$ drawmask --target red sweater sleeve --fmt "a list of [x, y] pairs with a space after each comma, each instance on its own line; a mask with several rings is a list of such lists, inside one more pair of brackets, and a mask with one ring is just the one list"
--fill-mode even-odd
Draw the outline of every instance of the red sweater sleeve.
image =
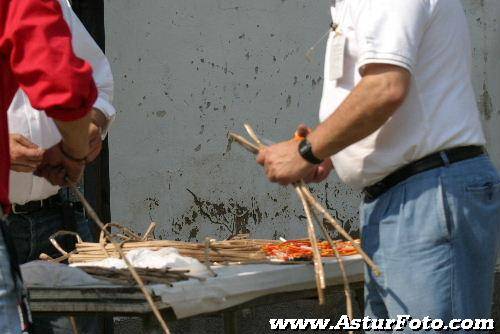
[[20, 86], [28, 96], [33, 107], [40, 110], [45, 110], [48, 116], [63, 121], [69, 121], [81, 118], [88, 112], [94, 103], [97, 96], [97, 91], [92, 76], [91, 65], [76, 57], [73, 51], [71, 41], [71, 33], [67, 24], [64, 20], [59, 3], [55, 0], [11, 0], [5, 28], [5, 38], [10, 48], [10, 63], [13, 74]]

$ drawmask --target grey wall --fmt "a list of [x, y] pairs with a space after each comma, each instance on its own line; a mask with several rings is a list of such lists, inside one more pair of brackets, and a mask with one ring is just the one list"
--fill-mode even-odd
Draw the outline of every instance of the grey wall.
[[[188, 240], [200, 240], [207, 236], [224, 238], [235, 232], [250, 232], [254, 237], [305, 236], [303, 213], [292, 191], [268, 183], [251, 156], [236, 145], [228, 145], [227, 134], [230, 130], [242, 131], [244, 121], [253, 124], [259, 133], [273, 140], [289, 138], [298, 122], [316, 124], [322, 81], [323, 48], [319, 49], [314, 63], [308, 63], [304, 57], [305, 52], [326, 29], [330, 22], [328, 0], [311, 1], [301, 0], [105, 0], [107, 54], [111, 61], [116, 80], [116, 104], [119, 114], [110, 134], [110, 165], [112, 218], [143, 232], [150, 220], [158, 221], [161, 237]], [[469, 0], [464, 1], [474, 41], [474, 82], [490, 144], [490, 151], [496, 163], [500, 163], [500, 67], [498, 59], [500, 52], [499, 34], [500, 0]], [[315, 189], [336, 216], [346, 223], [356, 222], [359, 196], [333, 178]]]
[[[150, 220], [160, 223], [159, 231], [163, 237], [201, 241], [206, 235], [224, 238], [235, 232], [250, 232], [254, 237], [304, 236], [303, 213], [292, 191], [268, 183], [250, 155], [235, 144], [229, 145], [226, 134], [231, 130], [243, 131], [243, 122], [252, 123], [259, 133], [275, 140], [290, 137], [299, 121], [315, 125], [322, 85], [322, 48], [312, 65], [305, 60], [304, 53], [327, 28], [330, 21], [327, 1], [283, 1], [279, 0], [241, 1], [167, 1], [153, 0], [145, 2], [121, 0], [106, 2], [107, 48], [116, 78], [116, 103], [119, 113], [110, 135], [111, 158], [110, 162], [112, 215], [113, 220], [124, 222], [139, 230], [144, 230]], [[355, 221], [358, 196], [333, 180], [317, 189], [324, 195], [327, 188], [330, 208], [345, 222]]]
[[[273, 140], [288, 138], [299, 121], [315, 125], [321, 92], [323, 48], [318, 49], [315, 63], [305, 62], [304, 53], [326, 29], [330, 21], [327, 0], [105, 0], [107, 52], [116, 77], [116, 104], [119, 114], [110, 134], [110, 167], [112, 218], [143, 232], [150, 220], [158, 221], [161, 237], [188, 240], [201, 240], [206, 236], [224, 238], [235, 232], [251, 232], [252, 236], [268, 238], [283, 235], [287, 237], [306, 236], [302, 211], [292, 191], [268, 183], [251, 156], [236, 145], [228, 145], [227, 134], [230, 130], [242, 131], [244, 121], [253, 124], [259, 133]], [[465, 6], [474, 43], [474, 83], [488, 138], [490, 152], [498, 166], [500, 162], [500, 46], [499, 34], [500, 0], [465, 0]], [[356, 222], [359, 196], [340, 184], [333, 176], [327, 183], [316, 188], [317, 193], [335, 215], [347, 224]], [[289, 317], [293, 314], [330, 317], [333, 306], [317, 310], [315, 300], [272, 307], [279, 317]], [[221, 319], [201, 318], [176, 324], [174, 330], [179, 333], [220, 333]], [[265, 332], [263, 328], [269, 317], [269, 310], [264, 308], [251, 316], [241, 318], [243, 332]], [[137, 333], [139, 329], [124, 321], [116, 333]], [[343, 311], [340, 295], [334, 302], [338, 312]], [[495, 312], [498, 319], [500, 301], [497, 294]]]

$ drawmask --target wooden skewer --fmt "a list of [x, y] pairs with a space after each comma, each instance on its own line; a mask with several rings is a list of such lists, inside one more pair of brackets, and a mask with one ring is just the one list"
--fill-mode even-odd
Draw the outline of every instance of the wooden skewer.
[[72, 328], [73, 334], [79, 334], [79, 333], [75, 317], [73, 316], [69, 316], [69, 318]]
[[[326, 287], [324, 270], [321, 257], [321, 254], [318, 248], [316, 234], [309, 207], [307, 201], [298, 187], [298, 185], [294, 185], [296, 191], [298, 195], [302, 202], [307, 219], [307, 230], [309, 239], [311, 243], [311, 247], [313, 251], [313, 259], [315, 275], [315, 280], [317, 288], [318, 294], [319, 304], [322, 305], [325, 303], [325, 298], [324, 291]], [[260, 140], [253, 129], [249, 124], [244, 124], [245, 129], [251, 138], [256, 142], [259, 149], [267, 147]]]
[[[336, 257], [338, 261], [340, 270], [341, 270], [344, 288], [344, 292], [346, 300], [346, 306], [348, 318], [352, 320], [354, 316], [353, 309], [351, 292], [349, 282], [347, 275], [342, 257], [339, 252], [337, 247], [326, 229], [312, 209], [312, 215], [315, 221], [321, 230], [325, 238], [329, 243], [334, 252]], [[352, 331], [349, 331], [349, 334], [352, 334]], [[302, 191], [303, 193], [303, 189], [299, 189]], [[310, 203], [307, 204], [310, 205]]]
[[141, 278], [135, 269], [125, 255], [123, 251], [119, 245], [114, 241], [109, 232], [104, 225], [97, 214], [81, 192], [77, 188], [74, 184], [67, 179], [67, 183], [68, 182], [71, 189], [79, 199], [82, 204], [84, 205], [86, 212], [89, 216], [99, 227], [101, 231], [112, 244], [123, 259], [132, 276], [139, 286], [165, 334], [170, 334], [170, 331], [167, 325], [155, 303], [150, 293], [145, 286]]
[[147, 241], [150, 235], [151, 234], [154, 239], [154, 231], [156, 227], [156, 223], [155, 222], [151, 222], [150, 225], [144, 234], [142, 238], [143, 241]]
[[365, 262], [372, 270], [376, 276], [380, 276], [381, 272], [379, 268], [372, 260], [354, 240], [337, 222], [328, 212], [314, 197], [307, 188], [305, 185], [303, 188], [305, 197], [308, 199], [309, 203], [315, 207], [328, 221], [342, 236], [351, 242], [353, 246], [363, 258]]
[[[329, 214], [327, 210], [323, 208], [321, 204], [317, 201], [306, 186], [303, 186], [305, 198], [329, 221], [329, 222], [343, 237], [352, 242], [353, 246], [358, 252], [362, 257], [366, 264], [369, 266], [376, 276], [380, 276], [381, 272], [379, 268], [363, 250], [343, 228], [342, 226], [338, 224], [334, 218]], [[259, 148], [255, 145], [251, 143], [243, 137], [237, 134], [230, 132], [229, 136], [239, 143], [245, 148], [252, 153], [256, 154], [259, 152]]]
[[209, 257], [210, 249], [210, 245], [211, 241], [209, 237], [206, 237], [205, 240], [205, 244], [204, 255], [205, 259], [204, 263], [208, 272], [209, 272], [212, 277], [216, 277], [217, 275], [211, 268], [211, 263]]
[[252, 139], [257, 143], [259, 147], [265, 147], [265, 145], [264, 145], [256, 134], [252, 127], [248, 124], [244, 124], [244, 126], [247, 132]]
[[313, 253], [313, 260], [315, 272], [316, 282], [318, 294], [319, 304], [323, 305], [325, 301], [324, 291], [326, 287], [324, 272], [324, 269], [322, 263], [321, 255], [319, 251], [313, 223], [310, 209], [309, 205], [301, 191], [298, 185], [295, 185], [295, 189], [302, 202], [307, 219], [308, 225], [307, 227], [309, 239], [310, 239]]
[[255, 145], [251, 143], [243, 137], [237, 134], [230, 132], [229, 135], [230, 138], [239, 143], [239, 144], [250, 152], [254, 154], [258, 154], [259, 152], [259, 148]]

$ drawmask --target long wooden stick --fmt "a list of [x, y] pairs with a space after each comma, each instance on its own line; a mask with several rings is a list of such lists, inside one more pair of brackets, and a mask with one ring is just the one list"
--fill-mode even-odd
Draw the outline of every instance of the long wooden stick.
[[311, 211], [308, 203], [299, 186], [295, 185], [295, 189], [301, 201], [305, 211], [307, 220], [307, 229], [309, 238], [311, 243], [313, 254], [313, 260], [318, 293], [319, 304], [323, 305], [325, 301], [324, 291], [326, 287], [323, 264], [322, 263], [321, 254], [319, 251], [313, 223], [312, 218]]
[[[312, 220], [311, 213], [306, 198], [302, 194], [298, 187], [298, 185], [294, 185], [296, 191], [303, 205], [306, 214], [307, 220], [307, 230], [309, 239], [311, 243], [311, 247], [313, 251], [313, 260], [315, 275], [315, 280], [317, 288], [318, 294], [319, 304], [322, 305], [325, 303], [325, 298], [324, 291], [326, 288], [325, 275], [320, 252], [318, 246], [314, 224]], [[259, 138], [253, 129], [249, 124], [244, 124], [245, 129], [251, 138], [257, 143], [257, 147], [261, 149], [266, 147]]]
[[252, 139], [257, 143], [259, 147], [265, 147], [265, 145], [264, 145], [256, 134], [252, 127], [248, 124], [244, 124], [244, 126], [247, 132]]
[[[341, 270], [344, 288], [344, 292], [346, 300], [346, 306], [348, 318], [352, 320], [354, 316], [353, 309], [351, 292], [349, 282], [342, 257], [339, 252], [337, 247], [324, 226], [322, 220], [321, 222], [312, 209], [312, 216], [322, 232], [324, 237], [329, 243], [334, 252], [336, 257], [338, 261], [340, 270]], [[352, 331], [349, 331], [349, 334], [352, 334]], [[303, 188], [299, 189], [303, 192]], [[310, 205], [310, 203], [307, 204]]]
[[328, 221], [342, 236], [352, 243], [353, 246], [363, 258], [365, 262], [372, 270], [376, 276], [380, 276], [381, 272], [379, 268], [357, 243], [354, 240], [342, 227], [329, 213], [314, 197], [307, 188], [308, 187], [303, 187], [305, 196], [308, 200]]
[[99, 227], [106, 237], [113, 245], [124, 261], [132, 276], [138, 285], [145, 297], [153, 312], [157, 319], [165, 334], [170, 334], [170, 331], [167, 325], [155, 303], [150, 293], [145, 286], [141, 278], [133, 266], [129, 261], [121, 248], [118, 243], [116, 243], [107, 230], [97, 214], [81, 192], [77, 188], [75, 185], [68, 181], [71, 189], [79, 199], [82, 204], [84, 205], [86, 212], [89, 216]]
[[[381, 272], [379, 268], [363, 250], [343, 228], [322, 206], [314, 197], [310, 192], [306, 185], [304, 188], [304, 194], [306, 198], [330, 223], [343, 237], [352, 242], [353, 246], [358, 252], [362, 257], [365, 262], [372, 270], [376, 276], [380, 276]], [[243, 137], [237, 134], [230, 132], [229, 134], [230, 138], [231, 138], [240, 144], [246, 149], [255, 155], [259, 152], [259, 148], [255, 145], [251, 143]]]
[[69, 316], [70, 323], [72, 328], [73, 334], [79, 334], [79, 332], [75, 317], [73, 316]]
[[243, 137], [237, 134], [230, 132], [229, 135], [230, 138], [239, 143], [239, 144], [250, 152], [254, 154], [258, 154], [259, 152], [259, 147], [251, 143]]

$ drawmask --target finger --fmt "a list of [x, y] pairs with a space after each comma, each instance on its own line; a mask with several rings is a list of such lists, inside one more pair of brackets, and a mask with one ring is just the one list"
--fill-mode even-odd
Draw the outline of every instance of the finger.
[[25, 160], [28, 160], [34, 162], [41, 162], [43, 158], [44, 152], [44, 150], [39, 148], [28, 148], [23, 146], [19, 146], [17, 149], [17, 154]]
[[61, 167], [55, 167], [57, 168], [52, 168], [49, 170], [47, 179], [52, 185], [63, 186], [64, 186], [65, 182], [65, 176], [66, 174], [65, 170]]
[[16, 137], [16, 141], [22, 145], [23, 146], [28, 148], [35, 149], [39, 148], [40, 147], [29, 140], [29, 139], [24, 136], [20, 134], [19, 133]]
[[285, 186], [286, 186], [290, 183], [285, 179], [278, 179], [278, 181], [277, 181], [280, 185]]
[[33, 161], [23, 158], [16, 158], [16, 159], [11, 161], [11, 167], [13, 166], [20, 165], [36, 169], [40, 165], [41, 161], [36, 161], [38, 162]]
[[14, 163], [16, 164], [11, 164], [11, 165], [10, 169], [17, 172], [28, 173], [32, 173], [36, 170], [36, 166], [28, 165], [30, 164]]
[[70, 183], [75, 184], [77, 184], [80, 180], [83, 174], [84, 169], [85, 165], [79, 163], [75, 163], [70, 161], [66, 161], [64, 165], [65, 167], [66, 176], [69, 181], [69, 183], [66, 181], [67, 186]]
[[330, 169], [326, 168], [325, 168], [322, 166], [320, 166], [316, 175], [315, 178], [314, 182], [318, 183], [322, 182], [326, 179], [327, 179], [330, 173]]
[[265, 149], [261, 149], [259, 152], [259, 153], [256, 158], [257, 163], [262, 166], [266, 165], [265, 164], [265, 159], [266, 151]]

